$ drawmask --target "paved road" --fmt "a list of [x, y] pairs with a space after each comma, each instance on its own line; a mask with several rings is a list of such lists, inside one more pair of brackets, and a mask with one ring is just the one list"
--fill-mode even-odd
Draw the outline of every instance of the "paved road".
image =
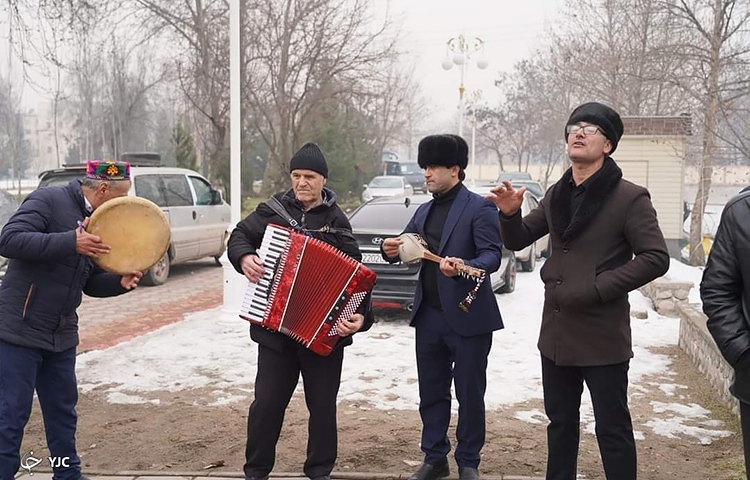
[[106, 298], [93, 298], [85, 296], [78, 310], [81, 341], [79, 352], [106, 348], [161, 327], [181, 320], [188, 313], [210, 309], [221, 305], [223, 298], [223, 269], [217, 265], [212, 258], [173, 266], [168, 281], [163, 285], [155, 287], [140, 286], [135, 290], [122, 296]]

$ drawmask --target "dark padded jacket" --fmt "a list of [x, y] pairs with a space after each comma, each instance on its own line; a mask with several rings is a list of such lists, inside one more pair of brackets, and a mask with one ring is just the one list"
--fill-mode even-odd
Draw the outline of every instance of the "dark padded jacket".
[[732, 393], [745, 403], [750, 403], [750, 316], [748, 305], [750, 298], [750, 191], [739, 195], [727, 203], [720, 222], [703, 275], [700, 291], [704, 311], [708, 318], [707, 326], [722, 354], [735, 370], [735, 380], [731, 389]]
[[76, 179], [66, 186], [42, 188], [31, 193], [5, 225], [0, 234], [0, 255], [9, 259], [7, 272], [0, 287], [0, 339], [16, 345], [59, 352], [77, 346], [79, 341], [77, 308], [82, 301], [82, 292], [94, 297], [114, 296], [127, 292], [120, 284], [121, 276], [107, 273], [95, 266], [88, 257], [78, 254], [76, 250], [76, 227], [86, 216], [85, 203], [80, 182]]
[[[260, 203], [256, 210], [238, 224], [230, 236], [227, 253], [229, 259], [236, 271], [242, 274], [241, 258], [249, 254], [255, 254], [261, 243], [267, 224], [274, 224], [289, 227], [288, 223], [274, 212], [266, 203]], [[323, 204], [304, 212], [302, 204], [297, 200], [291, 190], [274, 195], [282, 204], [303, 229], [316, 230], [326, 227], [351, 232], [351, 226], [347, 217], [336, 203], [336, 194], [328, 188], [323, 188]], [[252, 323], [250, 329], [251, 338], [260, 344], [282, 352], [299, 348], [299, 344], [285, 335], [274, 332]], [[362, 256], [355, 239], [351, 234], [328, 232], [312, 232], [313, 236], [333, 246], [352, 258], [361, 261]], [[359, 332], [368, 330], [374, 322], [374, 316], [371, 309], [371, 295], [367, 295], [358, 311], [365, 316], [363, 325]], [[352, 344], [352, 335], [341, 338], [335, 348]]]

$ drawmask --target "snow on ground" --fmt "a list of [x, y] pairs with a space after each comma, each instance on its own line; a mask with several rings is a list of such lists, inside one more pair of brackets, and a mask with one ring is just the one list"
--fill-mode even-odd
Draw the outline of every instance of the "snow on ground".
[[668, 280], [672, 281], [691, 282], [694, 286], [690, 291], [688, 299], [690, 303], [702, 303], [700, 298], [699, 287], [702, 277], [703, 271], [703, 267], [695, 267], [687, 265], [675, 259], [671, 259], [670, 269], [664, 277]]
[[[216, 405], [250, 401], [256, 365], [257, 347], [248, 337], [248, 324], [240, 319], [228, 319], [217, 309], [191, 314], [184, 320], [108, 349], [84, 354], [78, 358], [79, 383], [82, 390], [103, 389], [111, 403], [157, 403], [155, 392], [173, 392], [200, 389], [211, 397], [201, 402]], [[677, 345], [679, 320], [658, 315], [651, 307], [649, 300], [634, 291], [630, 296], [633, 309], [647, 313], [647, 319], [632, 319], [634, 357], [629, 372], [631, 397], [648, 397], [652, 392], [675, 397], [675, 403], [652, 402], [653, 418], [644, 426], [648, 432], [637, 431], [638, 439], [650, 434], [672, 436], [678, 433], [694, 437], [702, 443], [730, 434], [709, 418], [710, 413], [699, 406], [682, 404], [680, 393], [688, 387], [671, 383], [670, 357], [652, 352], [648, 348]], [[519, 273], [515, 293], [497, 296], [506, 328], [495, 333], [489, 361], [486, 402], [488, 410], [498, 410], [542, 398], [540, 357], [536, 346], [543, 300], [543, 287], [537, 273]], [[378, 409], [416, 409], [418, 405], [417, 377], [414, 356], [414, 331], [405, 323], [389, 321], [375, 324], [369, 332], [358, 334], [353, 345], [347, 348], [339, 400], [351, 404], [367, 403]], [[702, 270], [673, 262], [668, 276], [672, 279], [699, 283]], [[594, 421], [588, 392], [583, 392], [581, 417], [585, 431], [593, 433]], [[532, 423], [546, 423], [544, 412], [535, 409], [514, 412], [515, 418]]]

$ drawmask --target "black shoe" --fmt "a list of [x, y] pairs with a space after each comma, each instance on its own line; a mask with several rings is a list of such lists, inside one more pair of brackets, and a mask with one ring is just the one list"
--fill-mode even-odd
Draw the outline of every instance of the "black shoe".
[[419, 470], [409, 477], [409, 480], [436, 480], [449, 476], [449, 467], [447, 461], [445, 464], [439, 465], [435, 465], [423, 463]]
[[267, 475], [263, 477], [245, 477], [245, 480], [268, 480], [269, 478], [269, 476]]
[[479, 473], [477, 468], [467, 467], [459, 467], [459, 480], [479, 480]]

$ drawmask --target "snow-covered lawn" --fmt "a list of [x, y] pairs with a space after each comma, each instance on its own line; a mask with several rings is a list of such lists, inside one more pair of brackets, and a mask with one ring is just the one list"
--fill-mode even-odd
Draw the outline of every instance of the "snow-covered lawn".
[[[78, 358], [79, 384], [84, 391], [103, 387], [111, 403], [137, 403], [153, 401], [146, 398], [148, 393], [202, 388], [209, 396], [205, 403], [218, 405], [246, 400], [252, 390], [256, 363], [256, 345], [249, 339], [247, 323], [239, 319], [225, 318], [218, 309], [189, 315], [185, 320], [108, 349], [84, 354]], [[506, 328], [495, 333], [488, 371], [487, 409], [495, 410], [542, 398], [540, 358], [536, 346], [543, 300], [543, 287], [537, 272], [518, 275], [516, 292], [497, 296]], [[357, 403], [365, 401], [380, 409], [417, 409], [418, 398], [413, 329], [404, 323], [379, 322], [368, 332], [356, 335], [354, 345], [347, 348], [339, 398], [342, 402]], [[645, 426], [657, 434], [668, 436], [681, 432], [707, 444], [713, 438], [728, 435], [701, 405], [679, 403], [679, 392], [687, 387], [666, 381], [655, 383], [644, 379], [655, 376], [668, 380], [671, 375], [669, 356], [653, 352], [649, 348], [677, 345], [679, 320], [660, 316], [651, 308], [649, 300], [634, 291], [631, 296], [632, 310], [647, 311], [647, 319], [631, 318], [635, 356], [630, 367], [631, 396], [638, 397], [657, 391], [676, 399], [674, 403], [652, 402], [653, 417]], [[668, 275], [672, 279], [699, 283], [702, 270], [673, 262]], [[588, 394], [584, 392], [581, 418], [587, 431], [593, 432], [593, 415]], [[537, 410], [518, 410], [514, 417], [532, 423], [546, 423], [544, 412]], [[700, 302], [696, 287], [691, 292], [690, 302]]]

